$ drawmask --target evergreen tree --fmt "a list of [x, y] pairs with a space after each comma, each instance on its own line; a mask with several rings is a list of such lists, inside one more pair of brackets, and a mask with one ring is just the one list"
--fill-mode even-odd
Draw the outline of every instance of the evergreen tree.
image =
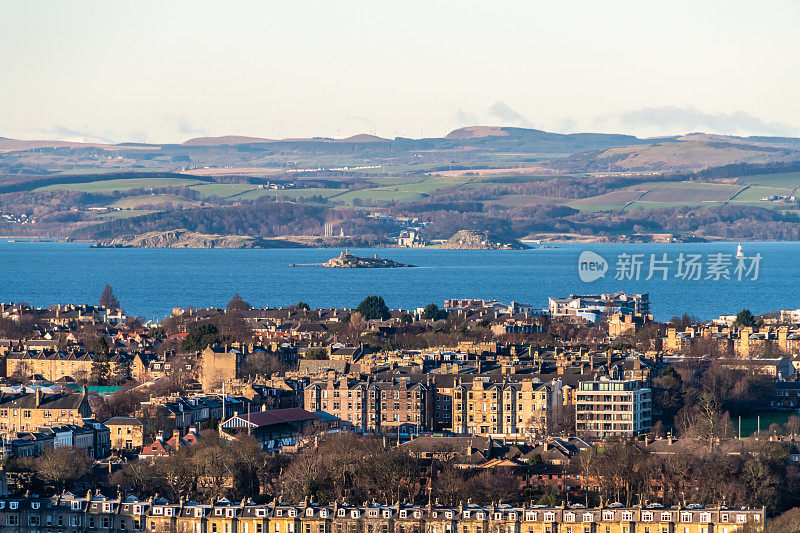
[[422, 318], [426, 320], [436, 320], [439, 315], [439, 309], [437, 305], [433, 303], [429, 303], [424, 309], [422, 314]]
[[192, 329], [182, 343], [182, 349], [186, 351], [201, 350], [220, 341], [219, 332], [216, 326], [212, 324], [203, 324]]
[[227, 311], [243, 311], [251, 309], [251, 305], [247, 302], [243, 300], [241, 296], [237, 292], [227, 304], [226, 307]]
[[100, 307], [103, 307], [109, 309], [116, 309], [120, 308], [120, 304], [118, 300], [113, 293], [112, 287], [107, 283], [101, 295], [99, 302]]
[[97, 385], [105, 385], [108, 381], [110, 377], [111, 371], [108, 358], [105, 354], [101, 353], [93, 354], [93, 359], [91, 367], [91, 371], [89, 379], [90, 383]]
[[375, 319], [386, 320], [391, 316], [387, 305], [382, 297], [375, 295], [370, 295], [359, 304], [357, 311], [362, 315], [365, 320], [371, 320]]

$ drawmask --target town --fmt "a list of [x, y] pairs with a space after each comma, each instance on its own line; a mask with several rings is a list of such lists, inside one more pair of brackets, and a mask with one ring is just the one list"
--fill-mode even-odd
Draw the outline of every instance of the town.
[[798, 517], [800, 409], [800, 310], [785, 310], [757, 317], [745, 310], [707, 322], [685, 315], [661, 324], [653, 320], [648, 293], [552, 296], [545, 307], [480, 299], [453, 299], [412, 310], [392, 310], [379, 295], [369, 296], [352, 309], [315, 309], [305, 302], [282, 308], [254, 308], [237, 293], [223, 309], [177, 309], [157, 324], [127, 315], [108, 285], [97, 304], [58, 304], [38, 309], [23, 303], [0, 303], [0, 429], [4, 462], [0, 485], [0, 523], [14, 531], [120, 530], [230, 532], [394, 531], [517, 531], [724, 532], [761, 530], [770, 521]]

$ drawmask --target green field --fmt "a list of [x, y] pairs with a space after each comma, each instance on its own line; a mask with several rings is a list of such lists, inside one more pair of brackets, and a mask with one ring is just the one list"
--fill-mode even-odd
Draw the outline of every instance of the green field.
[[183, 187], [205, 182], [189, 178], [171, 178], [136, 178], [92, 181], [83, 183], [57, 184], [39, 188], [33, 190], [33, 192], [38, 192], [50, 190], [67, 190], [91, 193], [97, 193], [130, 190], [131, 189], [143, 189], [163, 187]]
[[737, 194], [731, 201], [736, 202], [761, 202], [761, 198], [767, 196], [787, 196], [791, 194], [792, 189], [755, 186], [751, 186]]
[[749, 185], [759, 185], [767, 187], [785, 188], [792, 189], [800, 187], [800, 172], [792, 173], [781, 173], [757, 175], [746, 176], [739, 178], [739, 182]]
[[[760, 428], [762, 432], [767, 430], [771, 424], [776, 423], [783, 426], [791, 415], [797, 413], [785, 412], [779, 412], [769, 411], [760, 413]], [[759, 424], [759, 414], [755, 416], [741, 419], [741, 423], [742, 437], [748, 437], [757, 432]], [[734, 426], [734, 434], [738, 434], [739, 426], [739, 420], [738, 417], [731, 420]]]

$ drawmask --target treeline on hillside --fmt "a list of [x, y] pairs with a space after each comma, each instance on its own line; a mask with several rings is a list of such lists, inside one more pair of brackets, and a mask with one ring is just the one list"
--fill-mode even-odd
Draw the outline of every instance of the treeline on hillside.
[[285, 235], [306, 235], [321, 234], [326, 218], [326, 209], [322, 207], [284, 202], [269, 202], [266, 201], [247, 206], [206, 208], [161, 212], [129, 219], [115, 220], [77, 230], [71, 235], [77, 239], [98, 239], [127, 234], [138, 234], [154, 231], [164, 231], [181, 228], [191, 231], [210, 234], [231, 234], [270, 237]]
[[197, 201], [205, 200], [198, 191], [185, 187], [171, 187], [141, 188], [112, 191], [100, 193], [92, 193], [62, 189], [52, 189], [33, 192], [29, 191], [0, 194], [0, 212], [12, 214], [25, 214], [29, 216], [41, 216], [48, 213], [92, 206], [105, 206], [120, 199], [151, 194], [155, 195], [166, 194], [180, 197], [188, 200]]
[[[0, 194], [15, 192], [27, 191], [52, 185], [83, 183], [87, 181], [87, 176], [82, 174], [75, 175], [41, 176], [7, 176], [0, 181]], [[150, 179], [165, 178], [186, 178], [187, 176], [175, 173], [151, 173], [138, 172], [130, 173], [92, 174], [90, 182], [126, 179], [139, 179], [146, 178]], [[213, 178], [191, 176], [191, 179], [200, 181], [213, 182]]]
[[531, 233], [548, 232], [561, 232], [608, 236], [630, 233], [672, 233], [677, 234], [693, 232], [705, 235], [737, 239], [793, 240], [800, 238], [800, 218], [793, 214], [752, 206], [726, 206], [715, 208], [685, 206], [659, 209], [635, 209], [630, 211], [580, 212], [567, 206], [549, 205], [515, 207], [506, 209], [494, 206], [482, 212], [468, 212], [456, 210], [444, 210], [414, 214], [431, 223], [424, 230], [425, 237], [433, 239], [447, 238], [460, 229], [476, 229], [487, 230], [507, 238], [521, 238]]

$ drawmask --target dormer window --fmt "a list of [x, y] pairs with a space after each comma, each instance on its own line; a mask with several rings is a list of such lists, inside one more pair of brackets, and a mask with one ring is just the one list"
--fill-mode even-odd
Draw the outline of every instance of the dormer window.
[[224, 509], [218, 508], [214, 510], [214, 515], [217, 516], [222, 516], [223, 510]]
[[296, 511], [294, 509], [290, 509], [288, 512], [288, 516], [291, 517], [295, 517], [296, 515]]
[[166, 508], [165, 511], [165, 516], [173, 516], [173, 513], [175, 511], [171, 508]]
[[351, 513], [351, 518], [359, 518], [360, 514], [361, 513], [357, 510], [352, 510]]
[[275, 512], [275, 515], [279, 517], [283, 515], [283, 511], [281, 509], [277, 509]]
[[603, 520], [606, 521], [613, 521], [614, 519], [614, 515], [613, 511], [603, 511]]
[[575, 514], [573, 513], [565, 513], [564, 516], [564, 521], [567, 522], [575, 522]]
[[10, 509], [12, 510], [16, 510], [18, 507], [19, 503], [17, 502], [10, 502]]
[[479, 512], [476, 514], [476, 518], [479, 520], [484, 520], [485, 516], [483, 512]]
[[494, 514], [494, 519], [497, 520], [502, 520], [502, 514], [501, 512], [497, 512], [495, 513]]
[[38, 502], [32, 502], [32, 509], [39, 509], [40, 505], [40, 503]]
[[137, 514], [141, 514], [142, 510], [141, 506], [137, 505], [133, 507], [133, 513], [139, 515]]
[[471, 512], [469, 511], [464, 511], [463, 514], [463, 518], [468, 519], [470, 518]]
[[452, 511], [448, 511], [445, 513], [445, 517], [448, 519], [452, 519], [453, 518], [453, 514]]
[[103, 512], [110, 512], [111, 510], [111, 504], [109, 503], [104, 503], [103, 506]]
[[256, 509], [256, 513], [255, 511], [256, 517], [265, 517], [266, 515], [266, 509], [262, 509]]
[[377, 517], [378, 515], [378, 514], [377, 510], [370, 510], [368, 514], [369, 517]]
[[526, 512], [525, 516], [525, 520], [528, 521], [535, 521], [536, 519], [536, 513], [534, 512]]
[[555, 513], [551, 512], [545, 512], [543, 516], [543, 520], [546, 522], [551, 522], [555, 521]]
[[344, 517], [346, 513], [345, 509], [338, 509], [337, 514], [338, 517]]
[[414, 518], [421, 518], [422, 514], [421, 511], [415, 511], [414, 514]]
[[401, 510], [399, 514], [400, 518], [407, 518], [407, 511], [405, 510]]
[[390, 518], [391, 516], [391, 511], [389, 510], [384, 510], [383, 513], [383, 517], [386, 518]]
[[[162, 515], [163, 513], [163, 508], [159, 507], [154, 507], [153, 510], [153, 515]], [[73, 509], [75, 509], [74, 505], [74, 501], [73, 504]]]
[[226, 516], [230, 518], [231, 518], [235, 516], [235, 509], [227, 509], [226, 512]]
[[320, 517], [323, 518], [327, 518], [328, 516], [328, 510], [326, 509], [322, 509], [320, 512]]
[[583, 516], [583, 522], [593, 522], [594, 520], [594, 515], [591, 513], [585, 513]]
[[195, 517], [199, 517], [198, 518], [203, 516], [203, 509], [201, 508], [196, 508], [195, 511]]
[[306, 509], [306, 513], [305, 514], [310, 517], [313, 516], [314, 510], [314, 509], [310, 507]]
[[513, 512], [511, 513], [509, 513], [509, 520], [517, 521], [517, 513]]

